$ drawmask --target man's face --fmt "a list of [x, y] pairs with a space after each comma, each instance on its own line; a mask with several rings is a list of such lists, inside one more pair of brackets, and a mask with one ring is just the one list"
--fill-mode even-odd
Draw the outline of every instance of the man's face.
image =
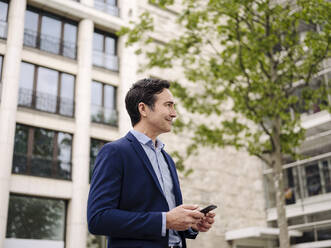
[[171, 131], [172, 123], [173, 119], [177, 117], [176, 116], [175, 104], [173, 96], [169, 90], [168, 89], [164, 89], [161, 93], [156, 95], [156, 101], [153, 109], [147, 107], [146, 115], [146, 120], [148, 124], [149, 128], [151, 128], [153, 132], [159, 134]]

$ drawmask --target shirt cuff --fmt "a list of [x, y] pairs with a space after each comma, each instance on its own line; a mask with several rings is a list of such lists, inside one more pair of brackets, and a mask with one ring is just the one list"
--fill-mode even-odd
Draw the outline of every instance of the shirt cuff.
[[166, 212], [162, 212], [162, 225], [161, 236], [164, 237], [166, 236]]

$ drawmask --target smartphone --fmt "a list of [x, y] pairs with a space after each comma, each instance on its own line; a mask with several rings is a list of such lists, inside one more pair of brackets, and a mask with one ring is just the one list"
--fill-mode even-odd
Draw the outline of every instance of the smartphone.
[[211, 211], [217, 208], [217, 206], [215, 205], [210, 205], [200, 210], [200, 212], [206, 214]]

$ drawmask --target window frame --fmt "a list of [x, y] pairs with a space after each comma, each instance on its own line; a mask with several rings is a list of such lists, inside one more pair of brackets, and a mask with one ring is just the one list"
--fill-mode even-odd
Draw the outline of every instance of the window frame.
[[[75, 116], [75, 102], [76, 80], [76, 76], [65, 72], [56, 70], [51, 68], [34, 64], [24, 61], [22, 61], [21, 64], [22, 66], [22, 63], [28, 64], [33, 66], [33, 79], [32, 92], [31, 107], [28, 106], [17, 104], [21, 107], [26, 107], [34, 109], [40, 111], [55, 114], [72, 118]], [[55, 71], [57, 74], [57, 91], [55, 96], [56, 98], [56, 107], [55, 112], [39, 109], [38, 110], [37, 105], [36, 103], [38, 91], [37, 90], [38, 81], [38, 74], [39, 68], [44, 68], [46, 69]], [[63, 97], [61, 96], [62, 84], [62, 77], [63, 73], [68, 75], [73, 76], [73, 87], [72, 106], [73, 110], [71, 115], [67, 115], [63, 114], [60, 113], [61, 105], [61, 100]]]
[[[62, 242], [64, 243], [64, 247], [65, 247], [66, 239], [67, 226], [68, 208], [68, 201], [64, 199], [58, 198], [54, 198], [42, 196], [33, 195], [29, 195], [14, 193], [10, 193], [9, 198], [13, 196], [16, 197], [33, 198], [41, 200], [47, 200], [62, 201], [64, 204], [64, 212], [63, 216], [64, 220], [63, 227], [63, 231], [62, 235], [63, 239]], [[6, 234], [6, 239], [8, 238], [7, 233], [9, 223], [7, 219]], [[48, 239], [35, 239], [38, 240], [50, 240]], [[20, 238], [14, 238], [17, 239], [22, 239]], [[9, 201], [8, 204], [9, 206]]]
[[[55, 130], [48, 129], [44, 128], [30, 126], [19, 123], [16, 123], [15, 132], [15, 138], [16, 134], [17, 125], [27, 128], [27, 145], [26, 154], [18, 154], [26, 156], [26, 170], [22, 173], [14, 171], [14, 158], [12, 164], [12, 174], [21, 174], [31, 176], [43, 177], [47, 178], [63, 180], [72, 181], [72, 173], [73, 143], [74, 138], [72, 134]], [[52, 157], [52, 166], [51, 175], [48, 176], [36, 175], [31, 171], [32, 163], [32, 159], [37, 156], [34, 154], [35, 138], [35, 129], [42, 129], [48, 132], [53, 132], [54, 136], [52, 142], [53, 145], [52, 150], [51, 159]], [[70, 155], [70, 173], [66, 179], [58, 175], [57, 162], [59, 161], [58, 156], [58, 150], [59, 152], [58, 143], [58, 134], [61, 133], [68, 134], [71, 136]], [[15, 151], [15, 140], [14, 142], [14, 148], [13, 157], [17, 154]]]
[[[105, 104], [105, 88], [106, 86], [110, 86], [114, 88], [114, 100], [113, 98], [114, 107], [115, 108], [111, 109], [117, 112], [117, 87], [113, 85], [109, 84], [94, 80], [92, 80], [92, 84], [97, 83], [97, 84], [101, 84], [101, 88], [102, 90], [101, 95], [102, 93], [101, 100], [101, 104], [100, 106], [103, 110], [106, 109]], [[91, 122], [95, 123], [99, 123], [114, 126], [112, 124], [105, 122], [104, 113], [103, 111], [102, 121], [93, 121], [92, 118], [93, 113], [91, 111]], [[115, 126], [118, 126], [118, 120], [117, 118], [116, 124]], [[95, 105], [92, 102], [91, 100], [91, 105]], [[98, 106], [100, 105], [96, 105], [94, 106]], [[92, 85], [91, 86], [92, 88]]]
[[[28, 5], [25, 11], [29, 11], [34, 13], [38, 15], [38, 19], [36, 37], [36, 45], [34, 46], [25, 44], [24, 39], [23, 41], [23, 45], [26, 46], [35, 48], [39, 50], [54, 54], [55, 54], [76, 60], [77, 58], [77, 52], [78, 30], [78, 23], [75, 21], [47, 11], [42, 10], [32, 6]], [[42, 31], [41, 33], [42, 25], [42, 19], [44, 16], [61, 22], [61, 30], [59, 40], [59, 51], [56, 53], [43, 49], [41, 44], [42, 38], [41, 39]], [[75, 43], [73, 43], [64, 39], [64, 30], [65, 24], [70, 24], [76, 27], [76, 30]], [[67, 56], [64, 53], [64, 45], [67, 43], [74, 45], [75, 52], [73, 57]], [[24, 24], [24, 36], [27, 29], [26, 28]]]

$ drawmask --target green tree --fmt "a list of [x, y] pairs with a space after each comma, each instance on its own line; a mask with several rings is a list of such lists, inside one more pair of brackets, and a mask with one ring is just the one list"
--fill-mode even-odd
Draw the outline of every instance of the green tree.
[[[147, 58], [146, 68], [170, 68], [179, 62], [187, 80], [198, 87], [186, 87], [179, 81], [172, 85], [174, 95], [180, 99], [182, 104], [188, 111], [204, 116], [218, 116], [219, 121], [208, 124], [178, 121], [178, 126], [194, 131], [193, 145], [189, 147], [189, 153], [200, 145], [215, 147], [233, 146], [238, 149], [245, 149], [248, 153], [261, 159], [273, 170], [276, 195], [280, 248], [289, 248], [289, 239], [285, 208], [282, 164], [285, 156], [298, 158], [297, 149], [306, 136], [301, 124], [301, 113], [315, 107], [330, 110], [329, 98], [330, 92], [327, 82], [317, 85], [315, 79], [323, 68], [323, 63], [330, 55], [331, 29], [331, 3], [324, 0], [298, 0], [294, 1], [256, 0], [184, 0], [182, 4], [184, 9], [178, 16], [178, 23], [183, 29], [178, 36], [162, 45], [156, 45], [153, 51], [144, 49], [153, 41], [150, 35], [154, 28], [153, 19], [147, 11], [141, 15], [138, 22], [134, 23], [131, 28], [124, 28], [118, 33], [127, 35], [127, 45], [138, 42], [143, 44], [137, 51]], [[173, 0], [152, 0], [151, 2], [165, 8], [169, 5], [173, 4]], [[229, 110], [232, 115], [225, 115]]]

